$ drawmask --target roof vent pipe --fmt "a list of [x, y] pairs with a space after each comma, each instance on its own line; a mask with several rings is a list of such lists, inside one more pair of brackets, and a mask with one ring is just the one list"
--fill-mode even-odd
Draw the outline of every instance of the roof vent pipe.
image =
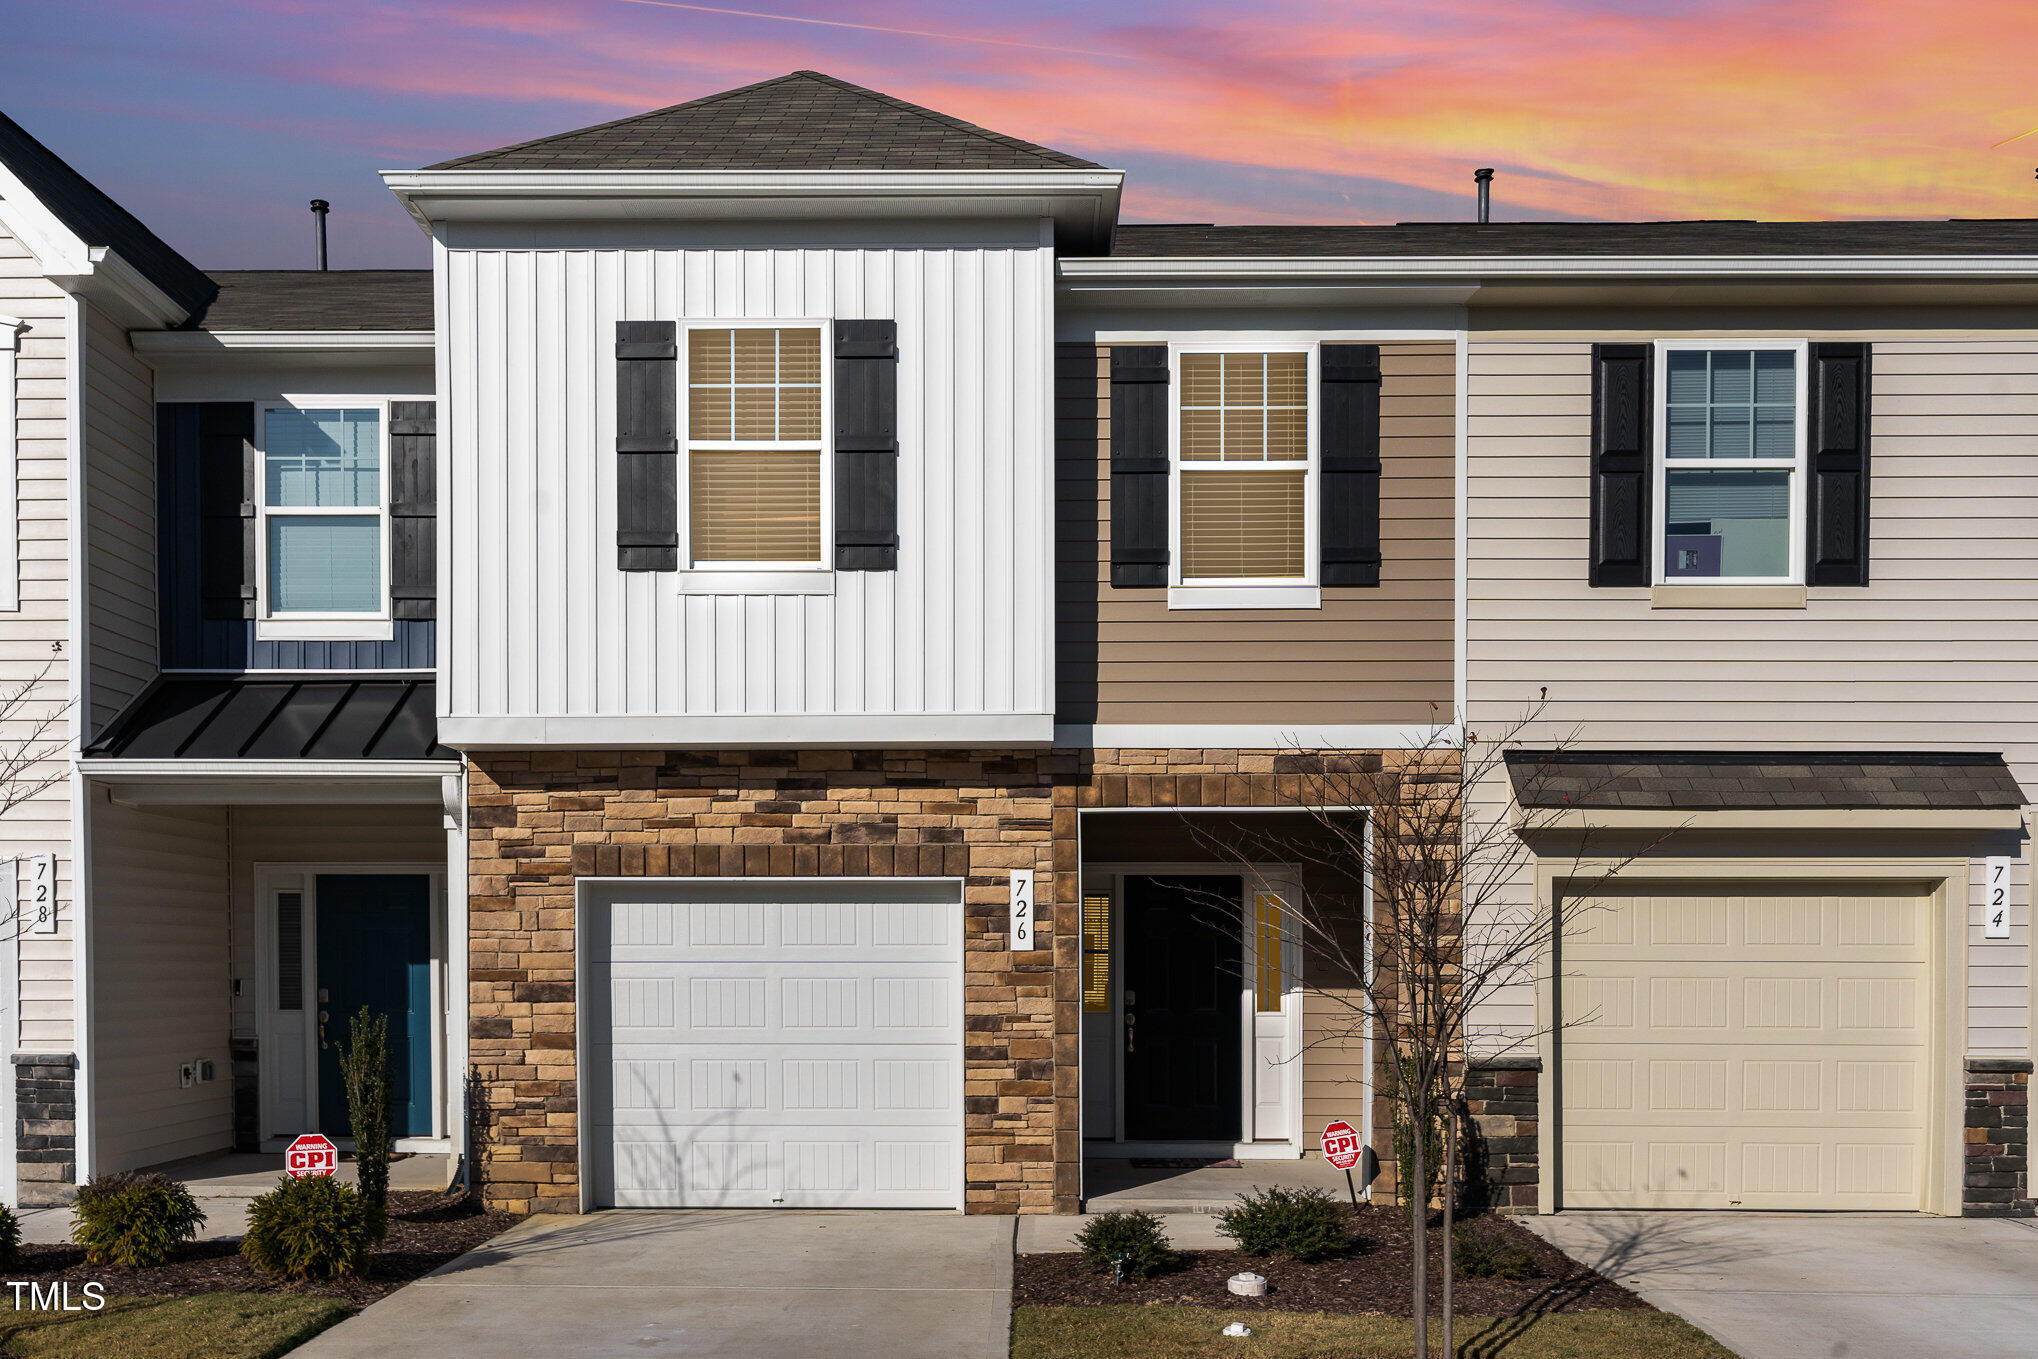
[[1474, 178], [1477, 185], [1477, 220], [1481, 225], [1490, 222], [1490, 197], [1491, 183], [1495, 173], [1494, 168], [1479, 168], [1474, 170]]
[[309, 205], [315, 219], [315, 268], [321, 271], [328, 270], [327, 229], [327, 215], [330, 205], [326, 199], [312, 199]]

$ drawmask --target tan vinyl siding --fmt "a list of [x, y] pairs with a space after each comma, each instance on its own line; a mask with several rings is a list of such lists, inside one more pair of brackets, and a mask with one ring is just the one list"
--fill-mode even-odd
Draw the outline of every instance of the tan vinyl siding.
[[[49, 667], [36, 696], [38, 711], [61, 710], [70, 676], [65, 658], [52, 659], [52, 645], [65, 641], [68, 628], [66, 438], [67, 395], [66, 304], [63, 293], [43, 277], [40, 264], [0, 220], [0, 313], [24, 320], [16, 371], [21, 608], [0, 613], [0, 686], [9, 692]], [[72, 1044], [72, 881], [68, 783], [61, 781], [0, 820], [0, 857], [16, 859], [17, 887], [25, 893], [29, 868], [19, 858], [45, 852], [59, 855], [59, 935], [24, 935], [19, 939], [20, 1033], [7, 1036], [25, 1052], [69, 1052]], [[0, 741], [15, 745], [27, 738], [25, 726], [16, 722], [0, 732]], [[60, 722], [55, 733], [60, 744], [66, 731]]]
[[[221, 808], [146, 809], [105, 801], [94, 807], [93, 844], [94, 963], [93, 1004], [96, 1171], [127, 1169], [228, 1148], [232, 1140], [232, 1076], [228, 1044], [229, 1002], [227, 882], [229, 861], [227, 815]], [[180, 1065], [201, 1059], [214, 1061], [217, 1079], [184, 1088], [180, 1082]]]
[[1170, 612], [1165, 589], [1114, 589], [1109, 583], [1109, 347], [1064, 342], [1057, 355], [1057, 720], [1062, 723], [1429, 723], [1452, 702], [1455, 409], [1453, 346], [1447, 343], [1393, 343], [1382, 347], [1383, 571], [1380, 588], [1325, 588], [1321, 609]]
[[[2038, 338], [2009, 332], [2021, 319], [2002, 316], [2000, 338], [1974, 328], [1974, 316], [1823, 314], [1719, 317], [1718, 329], [1690, 313], [1608, 315], [1597, 329], [1567, 317], [1544, 328], [1525, 317], [1470, 341], [1469, 718], [1476, 730], [1522, 715], [1545, 685], [1550, 695], [1538, 738], [1574, 731], [1580, 744], [1619, 747], [1978, 749], [2003, 753], [2026, 790], [2038, 786]], [[1868, 588], [1812, 587], [1804, 609], [1652, 609], [1648, 590], [1586, 587], [1590, 343], [1708, 335], [1870, 340], [1873, 344], [1871, 577]], [[2030, 884], [2020, 863], [2009, 941], [1983, 942], [1975, 897], [1968, 1044], [1975, 1053], [2024, 1055], [2029, 1049]], [[1487, 1009], [1484, 1023], [1527, 1026], [1533, 1001], [1524, 990]]]
[[158, 671], [153, 371], [134, 354], [123, 329], [96, 310], [88, 312], [84, 443], [87, 472], [86, 520], [91, 731], [103, 729]]

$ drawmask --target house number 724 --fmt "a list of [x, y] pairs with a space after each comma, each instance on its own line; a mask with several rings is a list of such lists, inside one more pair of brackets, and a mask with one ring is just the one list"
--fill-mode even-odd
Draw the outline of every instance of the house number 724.
[[2008, 939], [2010, 935], [2008, 915], [2011, 859], [2007, 857], [1988, 857], [1985, 862], [1985, 939]]

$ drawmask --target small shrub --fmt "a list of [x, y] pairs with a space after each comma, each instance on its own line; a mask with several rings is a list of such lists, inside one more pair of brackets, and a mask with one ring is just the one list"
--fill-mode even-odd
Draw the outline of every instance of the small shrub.
[[354, 1141], [359, 1194], [372, 1207], [378, 1242], [386, 1232], [386, 1210], [392, 1142], [390, 1108], [392, 1092], [387, 1038], [388, 1016], [374, 1014], [364, 1005], [352, 1021], [350, 1041], [341, 1052], [341, 1066], [351, 1135]]
[[1500, 1238], [1495, 1232], [1468, 1225], [1456, 1227], [1453, 1237], [1453, 1267], [1460, 1276], [1471, 1278], [1494, 1278], [1516, 1281], [1535, 1277], [1538, 1266], [1531, 1251]]
[[365, 1197], [331, 1176], [308, 1176], [280, 1181], [277, 1188], [251, 1201], [240, 1253], [262, 1271], [295, 1279], [357, 1277], [366, 1271], [371, 1248], [381, 1237], [381, 1215]]
[[13, 1270], [20, 1262], [20, 1247], [21, 1228], [19, 1220], [13, 1212], [0, 1205], [0, 1270]]
[[1335, 1197], [1321, 1189], [1290, 1190], [1279, 1186], [1239, 1195], [1239, 1204], [1218, 1214], [1218, 1232], [1234, 1240], [1243, 1252], [1256, 1256], [1283, 1255], [1301, 1262], [1320, 1259], [1346, 1251], [1353, 1245], [1346, 1209]]
[[1175, 1255], [1160, 1219], [1144, 1211], [1110, 1211], [1095, 1217], [1080, 1230], [1076, 1241], [1086, 1263], [1100, 1271], [1111, 1271], [1122, 1256], [1128, 1277], [1146, 1278], [1164, 1272], [1175, 1263]]
[[193, 1240], [204, 1216], [187, 1187], [160, 1174], [119, 1173], [97, 1176], [80, 1189], [73, 1206], [72, 1240], [85, 1247], [87, 1263], [138, 1268], [153, 1267], [168, 1262], [181, 1246]]

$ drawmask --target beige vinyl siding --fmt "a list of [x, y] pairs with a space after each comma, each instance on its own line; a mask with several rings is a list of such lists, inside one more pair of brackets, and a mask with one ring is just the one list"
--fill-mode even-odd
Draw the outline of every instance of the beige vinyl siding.
[[[221, 808], [147, 809], [100, 801], [93, 813], [94, 978], [93, 985], [95, 1171], [120, 1170], [228, 1148], [232, 1140], [232, 1077], [228, 1046], [229, 1000], [227, 882], [229, 861], [227, 815]], [[201, 1058], [215, 1062], [216, 1080], [181, 1087], [179, 1067]]]
[[[0, 220], [0, 313], [24, 320], [16, 373], [21, 608], [0, 613], [0, 687], [9, 692], [39, 674], [45, 674], [33, 699], [39, 711], [61, 710], [68, 694], [68, 659], [52, 656], [52, 646], [66, 640], [68, 628], [66, 438], [66, 298], [43, 274], [39, 263]], [[21, 857], [46, 852], [59, 856], [59, 933], [55, 936], [23, 935], [17, 943], [20, 998], [19, 1033], [6, 1036], [23, 1051], [63, 1053], [71, 1050], [72, 955], [71, 950], [72, 881], [68, 782], [61, 781], [0, 819], [0, 858], [15, 860], [18, 888], [25, 893], [29, 870]], [[16, 748], [29, 734], [22, 722], [0, 726], [0, 742]], [[55, 730], [60, 758], [66, 730], [60, 722]]]
[[[1362, 1129], [1366, 1101], [1372, 1086], [1365, 1069], [1365, 1043], [1363, 1037], [1350, 1032], [1354, 1013], [1363, 1013], [1367, 1007], [1355, 990], [1330, 994], [1306, 986], [1302, 993], [1303, 1008], [1302, 1069], [1302, 1144], [1305, 1150], [1320, 1154], [1318, 1139], [1325, 1125], [1340, 1118]], [[1384, 1140], [1376, 1129], [1375, 1142], [1386, 1156]], [[1339, 1000], [1337, 993], [1352, 997], [1348, 1003]]]
[[100, 731], [154, 676], [158, 669], [153, 371], [134, 354], [123, 329], [95, 308], [87, 313], [84, 452], [86, 467], [86, 516], [90, 731]]
[[412, 864], [443, 868], [446, 857], [446, 837], [439, 807], [420, 804], [385, 806], [347, 804], [328, 806], [292, 805], [235, 807], [230, 812], [232, 844], [232, 976], [242, 980], [241, 996], [233, 1005], [233, 1034], [238, 1037], [254, 1036], [260, 962], [255, 955], [256, 867], [265, 864]]
[[1387, 344], [1382, 349], [1382, 585], [1376, 588], [1325, 588], [1321, 609], [1170, 612], [1165, 589], [1114, 589], [1109, 583], [1109, 346], [1063, 342], [1057, 352], [1057, 722], [1064, 723], [1429, 723], [1452, 702], [1455, 409], [1454, 347], [1447, 343]]
[[[2038, 787], [2038, 392], [2038, 338], [2010, 331], [2021, 318], [2001, 316], [2002, 336], [1973, 328], [1976, 317], [1833, 313], [1724, 317], [1701, 331], [1694, 313], [1608, 315], [1594, 328], [1571, 316], [1542, 329], [1527, 317], [1473, 336], [1470, 347], [1468, 656], [1470, 724], [1491, 729], [1525, 713], [1545, 686], [1550, 697], [1535, 737], [1547, 741], [1575, 731], [1578, 744], [1607, 747], [1898, 748], [2001, 751], [2026, 789]], [[1590, 589], [1586, 584], [1591, 343], [1705, 336], [1862, 339], [1873, 342], [1870, 587], [1812, 587], [1805, 609], [1652, 609], [1648, 589]], [[2009, 941], [1982, 941], [1977, 894], [1970, 962], [1969, 1051], [2020, 1056], [2029, 1050], [2030, 883], [2020, 863]], [[1526, 1028], [1533, 1015], [1525, 987], [1484, 1012], [1481, 1023]]]

